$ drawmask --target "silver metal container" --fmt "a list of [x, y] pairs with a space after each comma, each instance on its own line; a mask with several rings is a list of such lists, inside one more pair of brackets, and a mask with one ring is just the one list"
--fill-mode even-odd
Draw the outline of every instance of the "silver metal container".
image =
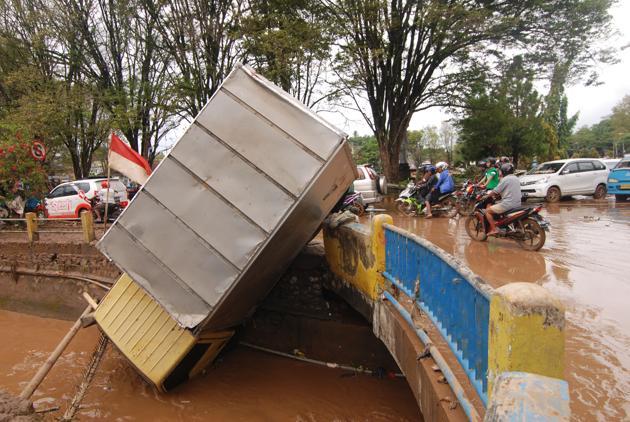
[[252, 313], [256, 306], [267, 294], [292, 260], [318, 229], [321, 223], [355, 178], [356, 168], [352, 160], [346, 135], [309, 110], [305, 106], [246, 66], [238, 66], [228, 77], [118, 219], [99, 242], [97, 247], [144, 289], [183, 327], [191, 329], [220, 329], [235, 326]]

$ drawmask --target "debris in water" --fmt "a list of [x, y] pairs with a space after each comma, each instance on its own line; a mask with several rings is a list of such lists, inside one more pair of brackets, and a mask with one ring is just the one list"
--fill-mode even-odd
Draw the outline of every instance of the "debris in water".
[[584, 216], [584, 219], [588, 221], [599, 221], [600, 219], [600, 217], [588, 216]]
[[11, 395], [4, 390], [0, 390], [0, 422], [9, 421], [29, 422], [34, 421], [42, 421], [41, 417], [35, 413], [32, 402]]

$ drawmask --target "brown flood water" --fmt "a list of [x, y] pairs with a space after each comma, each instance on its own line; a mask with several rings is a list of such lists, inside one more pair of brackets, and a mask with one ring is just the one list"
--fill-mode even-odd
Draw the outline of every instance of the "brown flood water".
[[[201, 421], [416, 421], [421, 419], [416, 403], [404, 379], [379, 379], [365, 375], [351, 376], [345, 371], [316, 366], [239, 347], [226, 353], [224, 358], [202, 376], [189, 382], [167, 394], [159, 394], [143, 380], [110, 345], [78, 414], [79, 420]], [[16, 395], [44, 361], [49, 353], [70, 327], [71, 322], [48, 319], [0, 310], [0, 331], [2, 338], [0, 345], [0, 386]], [[96, 344], [98, 333], [94, 326], [78, 334], [33, 397], [36, 408], [42, 409], [58, 406], [62, 409], [50, 416], [60, 416], [73, 396], [84, 369]]]
[[[599, 421], [630, 420], [630, 250], [628, 243], [630, 236], [630, 202], [617, 203], [613, 200], [595, 201], [588, 199], [576, 199], [556, 204], [546, 204], [542, 213], [551, 223], [545, 246], [538, 252], [523, 251], [516, 243], [501, 239], [492, 239], [487, 242], [473, 242], [465, 231], [463, 218], [426, 220], [421, 217], [405, 217], [390, 211], [396, 225], [421, 235], [467, 264], [473, 271], [495, 287], [514, 282], [530, 282], [542, 285], [560, 298], [567, 308], [566, 368], [565, 375], [570, 387], [573, 420]], [[385, 208], [393, 209], [389, 201]]]

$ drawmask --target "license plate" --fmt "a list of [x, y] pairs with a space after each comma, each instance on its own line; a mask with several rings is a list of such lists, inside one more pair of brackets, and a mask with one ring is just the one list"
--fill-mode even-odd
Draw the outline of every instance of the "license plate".
[[620, 189], [626, 190], [630, 190], [630, 184], [621, 184], [620, 187]]

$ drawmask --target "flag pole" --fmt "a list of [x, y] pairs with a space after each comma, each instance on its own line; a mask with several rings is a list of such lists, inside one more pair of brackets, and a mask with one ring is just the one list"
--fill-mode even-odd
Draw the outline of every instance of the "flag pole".
[[111, 135], [113, 132], [113, 130], [110, 134], [110, 139], [107, 158], [107, 183], [106, 200], [104, 214], [103, 228], [106, 229], [108, 220], [109, 199], [110, 185], [110, 162], [109, 157], [111, 149], [111, 139], [112, 139]]

